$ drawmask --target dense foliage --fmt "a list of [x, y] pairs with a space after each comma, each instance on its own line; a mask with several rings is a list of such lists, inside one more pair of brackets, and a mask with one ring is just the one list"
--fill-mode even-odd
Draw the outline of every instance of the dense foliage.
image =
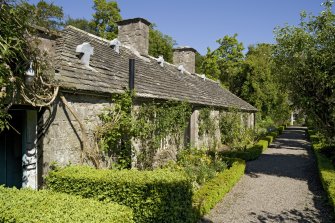
[[303, 12], [301, 15], [301, 23], [297, 26], [286, 26], [281, 28], [277, 28], [276, 33], [277, 44], [275, 48], [275, 61], [284, 85], [289, 89], [290, 98], [295, 108], [300, 109], [313, 121], [313, 125], [326, 133], [328, 137], [334, 139], [335, 131], [335, 109], [334, 100], [335, 96], [334, 91], [335, 87], [334, 70], [335, 56], [334, 52], [335, 46], [335, 16], [332, 10], [332, 1], [327, 1], [324, 3], [325, 9], [317, 16], [308, 16]]
[[203, 108], [199, 109], [198, 123], [198, 127], [199, 131], [198, 130], [198, 135], [200, 139], [206, 138], [209, 142], [207, 146], [208, 146], [210, 150], [214, 150], [217, 149], [218, 143], [216, 137], [216, 130], [217, 128], [215, 119], [217, 118], [212, 115], [212, 111], [215, 109], [208, 107]]
[[[191, 114], [191, 105], [185, 102], [171, 101], [163, 101], [157, 102], [153, 100], [144, 102], [139, 106], [133, 107], [134, 94], [131, 92], [115, 95], [113, 99], [113, 105], [105, 109], [99, 116], [102, 123], [97, 127], [96, 136], [101, 150], [107, 153], [114, 158], [114, 165], [119, 168], [126, 168], [131, 166], [131, 156], [135, 155], [137, 160], [135, 166], [141, 169], [152, 169], [155, 156], [159, 148], [164, 147], [164, 142], [167, 141], [169, 145], [173, 144], [179, 148], [184, 148], [184, 132], [188, 124], [188, 121]], [[132, 140], [136, 140], [136, 144], [140, 146], [140, 150], [136, 152], [132, 146]]]
[[241, 149], [234, 149], [220, 152], [220, 156], [225, 157], [238, 158], [242, 159], [246, 161], [249, 161], [257, 159], [268, 147], [278, 135], [282, 133], [278, 130], [273, 131], [268, 133], [264, 136], [256, 143], [250, 147], [246, 147]]
[[265, 119], [268, 117], [276, 123], [274, 124], [283, 124], [288, 118], [290, 114], [290, 109], [288, 103], [288, 95], [285, 88], [281, 84], [277, 74], [277, 70], [273, 60], [273, 45], [265, 44], [257, 44], [259, 45], [250, 46], [244, 62], [243, 70], [242, 74], [244, 82], [243, 81], [242, 87], [238, 95], [253, 105], [260, 110], [260, 118]]
[[8, 127], [8, 119], [10, 117], [7, 112], [19, 95], [28, 97], [33, 91], [34, 94], [39, 94], [40, 90], [44, 91], [46, 89], [39, 89], [40, 86], [32, 84], [29, 86], [28, 93], [26, 93], [27, 86], [25, 84], [25, 74], [32, 64], [32, 68], [35, 72], [35, 76], [42, 78], [41, 76], [47, 65], [43, 54], [42, 56], [36, 46], [37, 40], [33, 37], [34, 29], [31, 28], [29, 21], [31, 16], [28, 9], [20, 5], [6, 3], [2, 1], [0, 4], [0, 67], [0, 131], [7, 127]]
[[165, 146], [165, 140], [169, 141], [166, 144], [171, 147], [173, 144], [179, 149], [185, 148], [184, 137], [184, 132], [188, 124], [188, 122], [192, 112], [192, 108], [190, 104], [186, 102], [170, 101], [162, 101], [160, 102], [152, 101], [142, 103], [140, 107], [134, 112], [135, 122], [135, 128], [134, 130], [135, 138], [138, 139], [142, 150], [137, 154], [138, 163], [138, 167], [144, 169], [152, 168], [154, 161], [154, 157], [158, 149]]
[[244, 161], [236, 159], [232, 159], [226, 158], [225, 160], [229, 165], [229, 169], [224, 170], [224, 171], [219, 173], [218, 175], [207, 182], [197, 191], [195, 193], [193, 197], [193, 205], [197, 212], [198, 216], [202, 216], [206, 214], [228, 193], [244, 174], [245, 169], [246, 165]]
[[109, 156], [113, 157], [112, 163], [113, 167], [120, 168], [129, 168], [131, 163], [131, 140], [134, 135], [134, 122], [132, 114], [132, 100], [133, 92], [128, 92], [124, 94], [117, 94], [112, 96], [113, 106], [105, 108], [103, 112], [99, 116], [102, 125], [98, 125], [95, 134], [99, 147], [103, 152]]
[[47, 178], [47, 184], [48, 188], [54, 191], [67, 193], [81, 196], [87, 198], [93, 198], [102, 201], [108, 202], [110, 201], [125, 205], [133, 209], [135, 222], [192, 222], [193, 215], [192, 204], [192, 187], [186, 175], [179, 171], [173, 172], [165, 170], [146, 171], [130, 170], [97, 170], [90, 167], [82, 166], [71, 166], [51, 172]]
[[[308, 130], [308, 135], [312, 144], [312, 146], [317, 162], [319, 174], [323, 187], [327, 194], [330, 203], [333, 207], [333, 208], [335, 212], [335, 165], [334, 148], [333, 148], [329, 150], [329, 147], [324, 144], [324, 140], [322, 140], [322, 136], [315, 131], [313, 130]], [[333, 155], [331, 156], [329, 154], [330, 151]], [[334, 160], [331, 160], [332, 156]]]
[[221, 140], [222, 144], [226, 145], [231, 149], [244, 149], [248, 147], [253, 144], [256, 137], [255, 131], [251, 128], [248, 128], [243, 121], [243, 119], [246, 119], [245, 114], [237, 111], [236, 109], [229, 109], [231, 110], [221, 112], [220, 115], [219, 128], [220, 126]]
[[29, 13], [28, 21], [30, 25], [35, 25], [49, 29], [58, 30], [63, 26], [63, 19], [64, 15], [63, 10], [62, 8], [52, 3], [49, 3], [43, 0], [40, 0], [36, 5], [23, 1], [20, 5], [20, 7], [24, 8], [27, 13]]
[[193, 187], [193, 191], [197, 191], [200, 187], [210, 180], [215, 177], [222, 172], [227, 168], [227, 163], [220, 158], [214, 155], [208, 155], [208, 148], [197, 149], [199, 148], [186, 148], [188, 149], [181, 150], [178, 155], [177, 162], [171, 161], [163, 168], [173, 171], [180, 170], [185, 172], [189, 179], [192, 183]]
[[176, 46], [176, 41], [172, 39], [173, 38], [169, 36], [164, 34], [158, 30], [157, 30], [155, 25], [154, 24], [150, 26], [149, 35], [149, 55], [153, 56], [157, 58], [160, 56], [163, 56], [164, 60], [170, 63], [173, 63], [173, 48], [175, 44]]
[[7, 223], [13, 222], [20, 223], [28, 223], [39, 222], [50, 223], [59, 222], [66, 223], [71, 222], [75, 223], [96, 222], [117, 223], [121, 222], [130, 223], [134, 222], [131, 209], [130, 208], [113, 203], [102, 203], [95, 200], [85, 199], [78, 197], [49, 191], [45, 190], [35, 191], [27, 189], [17, 190], [19, 189], [10, 189], [0, 186], [0, 222]]
[[260, 111], [257, 117], [257, 123], [260, 123], [260, 128], [282, 124], [288, 119], [291, 108], [288, 103], [288, 95], [286, 90], [283, 86], [278, 78], [276, 65], [273, 60], [273, 46], [269, 44], [259, 44], [249, 47], [245, 56], [243, 52], [244, 48], [242, 43], [237, 40], [237, 35], [232, 36], [225, 36], [221, 39], [217, 40], [219, 47], [212, 51], [208, 48], [207, 53], [201, 60], [201, 65], [197, 64], [197, 71], [201, 73], [205, 73], [208, 78], [220, 81], [221, 85], [256, 107]]

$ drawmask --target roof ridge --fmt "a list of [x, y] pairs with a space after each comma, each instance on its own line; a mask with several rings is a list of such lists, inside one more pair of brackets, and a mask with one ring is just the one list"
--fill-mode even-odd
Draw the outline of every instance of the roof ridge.
[[109, 42], [111, 41], [104, 38], [97, 36], [86, 31], [80, 29], [71, 25], [69, 25], [65, 27], [64, 30], [68, 29], [69, 28], [82, 33], [94, 38], [102, 41], [107, 43], [111, 43]]

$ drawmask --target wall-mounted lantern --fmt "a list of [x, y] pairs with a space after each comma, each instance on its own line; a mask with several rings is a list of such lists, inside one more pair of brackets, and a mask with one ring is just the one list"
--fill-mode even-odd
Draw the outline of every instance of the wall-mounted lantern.
[[35, 77], [35, 72], [32, 67], [33, 62], [30, 62], [30, 66], [28, 70], [25, 73], [25, 84], [28, 85], [32, 85], [33, 82]]

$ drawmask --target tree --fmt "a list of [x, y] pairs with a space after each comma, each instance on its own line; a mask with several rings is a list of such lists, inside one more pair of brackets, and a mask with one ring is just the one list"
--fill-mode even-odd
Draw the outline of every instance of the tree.
[[314, 120], [316, 125], [326, 133], [330, 137], [334, 139], [335, 131], [335, 95], [334, 91], [335, 87], [335, 56], [334, 52], [335, 46], [335, 16], [332, 12], [332, 1], [328, 0], [324, 3], [325, 9], [317, 16], [308, 16], [303, 12], [301, 15], [301, 23], [297, 26], [287, 26], [275, 29], [277, 44], [275, 50], [275, 61], [284, 85], [288, 88], [290, 95], [290, 99], [296, 108], [302, 109], [310, 118]]
[[234, 93], [240, 88], [239, 74], [240, 74], [244, 57], [243, 51], [244, 49], [243, 44], [237, 40], [237, 33], [232, 36], [227, 35], [220, 39], [216, 41], [220, 46], [213, 52], [218, 58], [218, 62], [220, 69], [221, 73], [219, 79], [224, 86], [227, 86], [228, 89]]
[[201, 66], [202, 66], [203, 61], [205, 57], [200, 54], [197, 52], [196, 51], [195, 60], [195, 72], [199, 74], [204, 73], [202, 70]]
[[103, 38], [111, 40], [117, 37], [117, 33], [118, 29], [116, 22], [117, 22], [123, 19], [122, 18], [120, 14], [120, 10], [118, 6], [117, 2], [113, 1], [101, 0], [94, 0], [94, 4], [93, 9], [96, 11], [93, 15], [93, 21], [94, 27], [96, 31], [96, 35], [97, 35]]
[[155, 29], [156, 25], [152, 24], [149, 31], [149, 54], [154, 57], [163, 56], [164, 60], [171, 63], [173, 62], [173, 46], [177, 44], [176, 43], [171, 37], [160, 32], [159, 30]]
[[276, 71], [273, 60], [273, 45], [263, 43], [252, 46], [250, 46], [244, 62], [243, 69], [240, 76], [242, 87], [239, 95], [253, 105], [259, 109], [262, 119], [267, 119], [269, 118], [276, 123], [281, 124], [289, 117], [289, 110], [286, 90], [280, 86], [279, 81], [275, 73]]
[[220, 69], [218, 62], [219, 58], [218, 58], [217, 54], [216, 54], [209, 49], [211, 48], [207, 48], [207, 53], [203, 58], [201, 66], [201, 72], [205, 74], [208, 78], [215, 80], [218, 80], [220, 77], [221, 72]]
[[89, 21], [84, 18], [74, 19], [70, 17], [69, 16], [65, 23], [65, 25], [70, 25], [85, 31], [92, 34], [95, 34], [96, 30], [96, 27], [95, 27], [93, 22], [91, 21]]
[[[8, 121], [10, 117], [8, 112], [12, 105], [17, 102], [22, 103], [22, 99], [33, 106], [42, 106], [49, 105], [55, 98], [58, 91], [58, 87], [54, 86], [49, 75], [45, 75], [45, 71], [49, 69], [48, 61], [43, 53], [39, 51], [38, 46], [39, 40], [35, 34], [35, 29], [31, 25], [31, 15], [29, 10], [24, 3], [18, 5], [12, 2], [0, 1], [0, 25], [1, 29], [0, 42], [0, 125], [0, 131], [9, 126]], [[29, 69], [31, 74], [34, 70], [34, 76], [29, 83], [25, 82], [26, 74]]]
[[64, 16], [62, 7], [57, 6], [52, 3], [48, 3], [43, 0], [41, 0], [35, 5], [29, 4], [28, 2], [24, 2], [19, 6], [22, 8], [27, 12], [29, 16], [28, 19], [29, 23], [35, 25], [54, 30], [58, 30], [63, 26], [63, 22], [62, 21]]

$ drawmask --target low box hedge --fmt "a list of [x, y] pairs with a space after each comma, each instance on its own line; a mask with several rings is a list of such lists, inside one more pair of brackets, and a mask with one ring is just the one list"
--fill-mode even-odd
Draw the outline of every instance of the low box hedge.
[[121, 222], [128, 223], [134, 222], [131, 209], [127, 207], [112, 203], [105, 204], [91, 199], [84, 199], [80, 197], [48, 191], [47, 190], [35, 191], [27, 189], [21, 189], [23, 190], [5, 188], [0, 185], [0, 222], [5, 223], [13, 222], [20, 223], [29, 223], [38, 222], [49, 223], [62, 222], [81, 223], [102, 222], [117, 223]]
[[246, 165], [244, 160], [238, 159], [233, 159], [225, 158], [231, 162], [231, 167], [225, 170], [217, 176], [204, 184], [193, 196], [193, 205], [197, 211], [198, 217], [202, 216], [206, 214], [228, 193], [244, 174], [245, 169]]
[[274, 137], [270, 135], [268, 135], [264, 137], [263, 140], [266, 140], [268, 143], [269, 146], [273, 141]]
[[[324, 189], [326, 192], [330, 203], [333, 207], [334, 212], [335, 214], [335, 168], [330, 159], [320, 152], [321, 148], [322, 150], [322, 145], [318, 143], [320, 141], [317, 135], [309, 135], [310, 140], [311, 138], [312, 146], [313, 150], [316, 157], [319, 175]], [[308, 131], [309, 134], [315, 134], [315, 131]]]
[[[238, 158], [247, 161], [255, 160], [268, 148], [270, 139], [266, 138], [261, 140], [260, 140], [254, 145], [250, 148], [243, 150], [234, 150], [224, 151], [220, 152], [220, 156], [223, 157]], [[273, 136], [269, 136], [272, 140], [273, 140]]]
[[262, 139], [260, 140], [255, 144], [258, 145], [262, 148], [262, 151], [264, 151], [268, 148], [269, 144], [270, 143], [266, 140]]
[[192, 199], [192, 186], [186, 175], [181, 172], [173, 172], [166, 170], [145, 171], [131, 170], [99, 170], [86, 166], [71, 166], [52, 171], [48, 176], [46, 181], [48, 188], [54, 191], [62, 192], [81, 196], [87, 198], [92, 198], [103, 201], [113, 201], [128, 206], [133, 210], [135, 222], [191, 222], [193, 218]]
[[245, 150], [235, 150], [225, 151], [221, 152], [220, 156], [223, 157], [238, 158], [243, 160], [248, 161], [254, 160], [258, 158], [262, 152], [263, 151], [262, 146], [255, 144], [257, 145], [252, 146], [252, 147]]
[[277, 128], [280, 135], [281, 134], [282, 134], [286, 127], [287, 126], [284, 125], [280, 126]]

